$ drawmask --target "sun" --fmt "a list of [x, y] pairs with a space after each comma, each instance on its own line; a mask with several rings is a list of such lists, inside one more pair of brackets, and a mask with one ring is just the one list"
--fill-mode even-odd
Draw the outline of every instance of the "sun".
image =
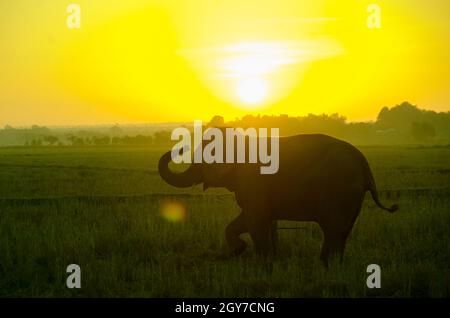
[[246, 104], [256, 106], [261, 103], [266, 99], [268, 92], [268, 86], [265, 80], [261, 78], [257, 77], [252, 77], [254, 78], [250, 78], [238, 79], [236, 87], [237, 93], [241, 101]]
[[255, 111], [266, 111], [291, 94], [300, 84], [313, 62], [340, 55], [342, 51], [341, 47], [331, 39], [299, 39], [295, 40], [244, 41], [180, 50], [179, 54], [190, 63], [207, 89], [211, 91], [212, 95], [225, 102], [237, 109]]

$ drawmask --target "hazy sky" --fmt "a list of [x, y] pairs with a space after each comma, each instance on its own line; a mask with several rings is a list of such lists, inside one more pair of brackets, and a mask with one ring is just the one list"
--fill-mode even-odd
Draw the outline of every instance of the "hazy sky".
[[[61, 124], [84, 124], [208, 120], [216, 113], [230, 119], [249, 113], [303, 115], [310, 113], [340, 113], [352, 120], [373, 120], [383, 106], [392, 106], [407, 100], [422, 107], [439, 111], [450, 111], [450, 1], [444, 0], [340, 0], [303, 1], [299, 0], [129, 0], [125, 1], [99, 0], [16, 0], [0, 2], [0, 125]], [[67, 6], [72, 2], [79, 3], [81, 10], [81, 29], [70, 30], [67, 26]], [[367, 28], [367, 5], [375, 3], [381, 7], [381, 29]]]

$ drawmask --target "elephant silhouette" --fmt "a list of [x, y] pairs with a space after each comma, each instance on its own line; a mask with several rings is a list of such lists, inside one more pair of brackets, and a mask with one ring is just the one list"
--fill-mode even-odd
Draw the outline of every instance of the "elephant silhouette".
[[171, 160], [171, 150], [161, 157], [158, 167], [160, 175], [167, 183], [176, 187], [190, 187], [203, 182], [204, 189], [211, 187], [224, 187], [235, 194], [236, 201], [242, 212], [227, 226], [225, 231], [226, 241], [230, 248], [230, 255], [240, 255], [246, 248], [246, 244], [239, 236], [244, 233], [249, 233], [257, 253], [265, 257], [274, 254], [277, 238], [277, 220], [302, 221], [310, 221], [318, 223], [324, 235], [320, 258], [327, 267], [330, 256], [336, 255], [342, 260], [347, 239], [360, 212], [366, 191], [370, 192], [375, 203], [384, 210], [394, 212], [399, 208], [395, 204], [389, 208], [380, 203], [374, 178], [366, 158], [357, 148], [344, 141], [323, 134], [304, 134], [279, 138], [279, 171], [274, 174], [260, 174], [260, 164], [193, 163], [182, 174], [171, 171], [168, 166]]

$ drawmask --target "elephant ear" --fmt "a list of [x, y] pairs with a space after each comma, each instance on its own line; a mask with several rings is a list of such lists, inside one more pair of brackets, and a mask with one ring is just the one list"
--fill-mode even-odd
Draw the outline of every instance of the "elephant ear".
[[218, 180], [220, 180], [220, 182], [224, 187], [233, 192], [237, 190], [236, 183], [237, 185], [237, 165], [235, 164], [218, 164], [217, 171]]

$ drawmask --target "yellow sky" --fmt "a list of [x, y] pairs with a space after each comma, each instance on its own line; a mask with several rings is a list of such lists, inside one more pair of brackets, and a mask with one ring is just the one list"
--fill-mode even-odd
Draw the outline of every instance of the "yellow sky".
[[[310, 113], [340, 113], [352, 120], [373, 120], [383, 106], [391, 106], [407, 100], [420, 106], [438, 111], [450, 111], [450, 2], [446, 0], [371, 0], [318, 0], [314, 1], [288, 0], [113, 0], [76, 0], [81, 9], [81, 29], [71, 30], [66, 26], [68, 0], [18, 0], [0, 2], [0, 124], [23, 125], [86, 124], [207, 120], [217, 114], [232, 119], [249, 113], [303, 115]], [[377, 3], [382, 8], [381, 29], [368, 29], [367, 24], [367, 5]]]

